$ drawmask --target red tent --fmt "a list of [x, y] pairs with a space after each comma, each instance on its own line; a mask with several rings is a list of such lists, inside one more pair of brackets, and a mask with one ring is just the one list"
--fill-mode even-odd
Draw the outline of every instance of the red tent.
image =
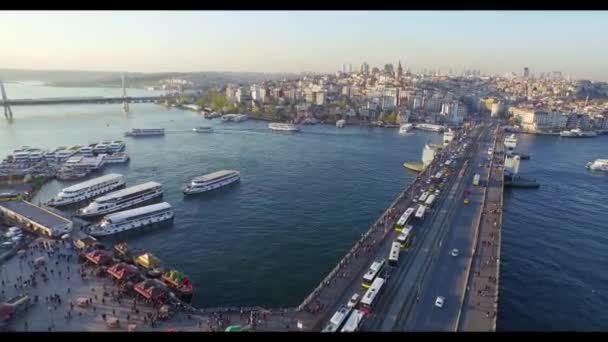
[[134, 276], [134, 275], [138, 273], [138, 269], [134, 266], [122, 263], [119, 263], [114, 265], [107, 270], [108, 273], [116, 279], [119, 280], [127, 280]]
[[11, 305], [7, 304], [0, 304], [0, 321], [5, 321], [11, 318], [15, 311], [15, 307]]
[[107, 265], [111, 263], [112, 263], [112, 253], [108, 251], [102, 250], [95, 250], [91, 252], [90, 252], [85, 255], [86, 259], [97, 265]]
[[157, 300], [167, 293], [168, 290], [165, 284], [157, 280], [151, 279], [143, 281], [134, 285], [134, 290], [140, 294], [145, 298], [151, 300]]

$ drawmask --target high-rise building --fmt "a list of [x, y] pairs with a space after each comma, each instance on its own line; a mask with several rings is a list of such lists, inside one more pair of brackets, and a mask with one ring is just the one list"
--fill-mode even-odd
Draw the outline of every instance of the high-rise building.
[[346, 65], [344, 62], [342, 65], [342, 72], [345, 73], [346, 73]]
[[529, 68], [527, 67], [524, 68], [523, 77], [525, 78], [529, 78]]
[[352, 64], [349, 64], [349, 67], [348, 72], [351, 73], [352, 73]]
[[396, 77], [397, 81], [400, 81], [403, 74], [403, 71], [402, 66], [399, 60], [398, 64]]
[[392, 64], [391, 63], [384, 65], [384, 71], [390, 75], [393, 75], [394, 73], [394, 68]]

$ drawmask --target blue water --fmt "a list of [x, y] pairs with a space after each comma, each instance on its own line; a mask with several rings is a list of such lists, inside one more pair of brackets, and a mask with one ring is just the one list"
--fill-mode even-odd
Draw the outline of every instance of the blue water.
[[[127, 166], [114, 166], [105, 170], [124, 174], [129, 185], [151, 180], [162, 182], [165, 190], [164, 199], [174, 206], [177, 215], [172, 226], [142, 234], [130, 235], [127, 240], [130, 245], [149, 249], [164, 261], [188, 274], [196, 286], [194, 304], [198, 306], [241, 305], [290, 306], [298, 304], [350, 247], [413, 177], [402, 166], [403, 161], [420, 159], [422, 146], [426, 141], [439, 142], [440, 134], [420, 132], [401, 137], [396, 130], [356, 127], [306, 126], [297, 134], [271, 133], [266, 123], [250, 121], [236, 125], [204, 120], [196, 113], [148, 104], [134, 104], [130, 114], [122, 113], [120, 105], [90, 105], [27, 107], [14, 107], [15, 121], [12, 125], [0, 120], [0, 156], [23, 145], [48, 148], [122, 138], [123, 132], [135, 127], [164, 127], [169, 131], [164, 138], [125, 139], [132, 162]], [[519, 149], [533, 158], [522, 163], [520, 172], [537, 179], [542, 185], [536, 190], [506, 191], [498, 330], [596, 330], [608, 328], [608, 280], [606, 275], [608, 250], [606, 228], [608, 175], [588, 171], [583, 167], [588, 160], [607, 157], [608, 136], [591, 139], [574, 139], [519, 135]], [[211, 194], [184, 199], [179, 189], [189, 178], [224, 168], [239, 169], [242, 175], [241, 183]], [[54, 88], [32, 85], [6, 84], [9, 97], [108, 96], [120, 94], [121, 89], [98, 89]], [[44, 201], [70, 183], [53, 181], [44, 187], [36, 200]], [[188, 132], [192, 127], [210, 123], [216, 131], [212, 135]], [[130, 94], [150, 94], [144, 91], [129, 90]]]

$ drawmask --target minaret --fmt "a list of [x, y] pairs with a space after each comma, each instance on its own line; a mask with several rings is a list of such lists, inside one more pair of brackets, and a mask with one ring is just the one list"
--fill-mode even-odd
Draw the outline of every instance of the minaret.
[[396, 79], [399, 83], [403, 74], [403, 71], [400, 60], [399, 59], [398, 65]]
[[126, 85], [125, 76], [123, 73], [122, 77], [122, 81], [123, 97], [123, 110], [125, 113], [129, 112], [129, 105], [126, 90]]

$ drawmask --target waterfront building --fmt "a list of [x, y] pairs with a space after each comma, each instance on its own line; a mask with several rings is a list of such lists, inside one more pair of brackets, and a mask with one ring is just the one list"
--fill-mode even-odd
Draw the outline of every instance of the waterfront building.
[[553, 131], [565, 129], [567, 123], [568, 117], [560, 112], [550, 112], [542, 110], [537, 110], [533, 109], [512, 107], [508, 110], [514, 117], [515, 119], [519, 121], [521, 126], [524, 130], [532, 132], [545, 131]]
[[59, 237], [72, 231], [73, 222], [48, 210], [26, 201], [7, 201], [5, 202], [0, 202], [0, 214], [9, 221], [23, 227], [31, 232], [50, 237]]

